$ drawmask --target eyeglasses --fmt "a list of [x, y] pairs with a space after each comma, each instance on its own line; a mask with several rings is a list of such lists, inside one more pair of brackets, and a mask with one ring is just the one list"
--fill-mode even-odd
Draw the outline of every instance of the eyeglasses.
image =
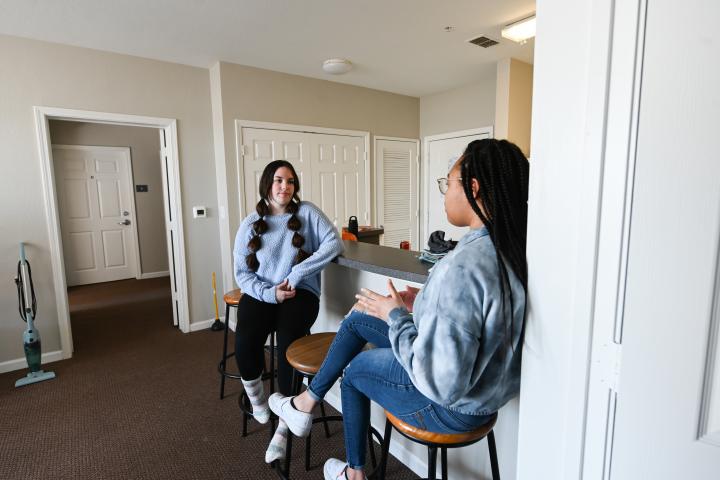
[[442, 178], [438, 178], [437, 181], [440, 192], [444, 195], [447, 193], [448, 189], [448, 184], [450, 180], [456, 180], [460, 181], [463, 179], [459, 177], [457, 178], [450, 178], [444, 177]]

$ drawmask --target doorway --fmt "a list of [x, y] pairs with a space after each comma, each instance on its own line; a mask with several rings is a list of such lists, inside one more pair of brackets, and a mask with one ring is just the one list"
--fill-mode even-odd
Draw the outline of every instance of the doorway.
[[424, 226], [421, 238], [428, 238], [431, 232], [438, 230], [445, 232], [446, 238], [457, 240], [467, 231], [467, 227], [462, 228], [451, 225], [447, 219], [444, 209], [444, 200], [436, 185], [436, 178], [446, 177], [451, 167], [463, 153], [469, 143], [475, 140], [493, 137], [493, 127], [479, 128], [428, 136], [423, 139], [423, 164], [422, 169], [425, 173], [423, 185], [424, 193]]
[[184, 332], [189, 332], [189, 316], [184, 242], [181, 209], [176, 120], [171, 119], [43, 107], [35, 107], [35, 113], [38, 138], [38, 147], [41, 159], [43, 188], [48, 209], [47, 223], [49, 232], [53, 275], [63, 358], [71, 358], [73, 350], [73, 346], [67, 290], [66, 266], [60, 215], [59, 194], [55, 173], [49, 122], [53, 120], [61, 120], [109, 125], [117, 125], [143, 127], [157, 130], [159, 136], [162, 179], [163, 207], [163, 220], [166, 237], [167, 261], [171, 288], [173, 323]]

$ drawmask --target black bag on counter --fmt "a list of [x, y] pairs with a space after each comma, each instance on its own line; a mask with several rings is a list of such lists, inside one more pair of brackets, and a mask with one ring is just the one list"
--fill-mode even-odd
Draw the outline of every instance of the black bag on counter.
[[431, 234], [428, 240], [428, 250], [432, 253], [446, 253], [454, 249], [458, 242], [450, 239], [445, 241], [444, 237], [446, 232], [439, 230], [431, 233]]

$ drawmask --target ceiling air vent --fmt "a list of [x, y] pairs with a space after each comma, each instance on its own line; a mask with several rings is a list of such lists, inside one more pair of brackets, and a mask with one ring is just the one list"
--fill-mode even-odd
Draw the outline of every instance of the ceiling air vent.
[[485, 36], [480, 36], [469, 41], [469, 43], [471, 43], [479, 46], [484, 48], [488, 48], [498, 44], [499, 42]]

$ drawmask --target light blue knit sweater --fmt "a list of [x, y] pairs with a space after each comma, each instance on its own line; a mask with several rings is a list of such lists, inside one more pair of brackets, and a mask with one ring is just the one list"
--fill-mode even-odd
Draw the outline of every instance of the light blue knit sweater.
[[255, 212], [246, 217], [241, 224], [236, 236], [234, 250], [234, 271], [237, 284], [242, 291], [256, 299], [269, 303], [277, 303], [275, 295], [275, 287], [287, 278], [292, 288], [302, 288], [310, 291], [319, 297], [321, 284], [320, 272], [328, 263], [343, 252], [343, 244], [336, 228], [319, 208], [310, 202], [302, 201], [296, 214], [302, 224], [299, 233], [306, 239], [302, 249], [312, 255], [299, 264], [293, 265], [298, 249], [292, 246], [293, 233], [286, 225], [292, 214], [270, 215], [264, 217], [269, 229], [261, 236], [262, 244], [256, 255], [260, 265], [256, 273], [247, 268], [245, 257], [250, 254], [248, 243], [254, 235], [252, 225], [260, 216]]

